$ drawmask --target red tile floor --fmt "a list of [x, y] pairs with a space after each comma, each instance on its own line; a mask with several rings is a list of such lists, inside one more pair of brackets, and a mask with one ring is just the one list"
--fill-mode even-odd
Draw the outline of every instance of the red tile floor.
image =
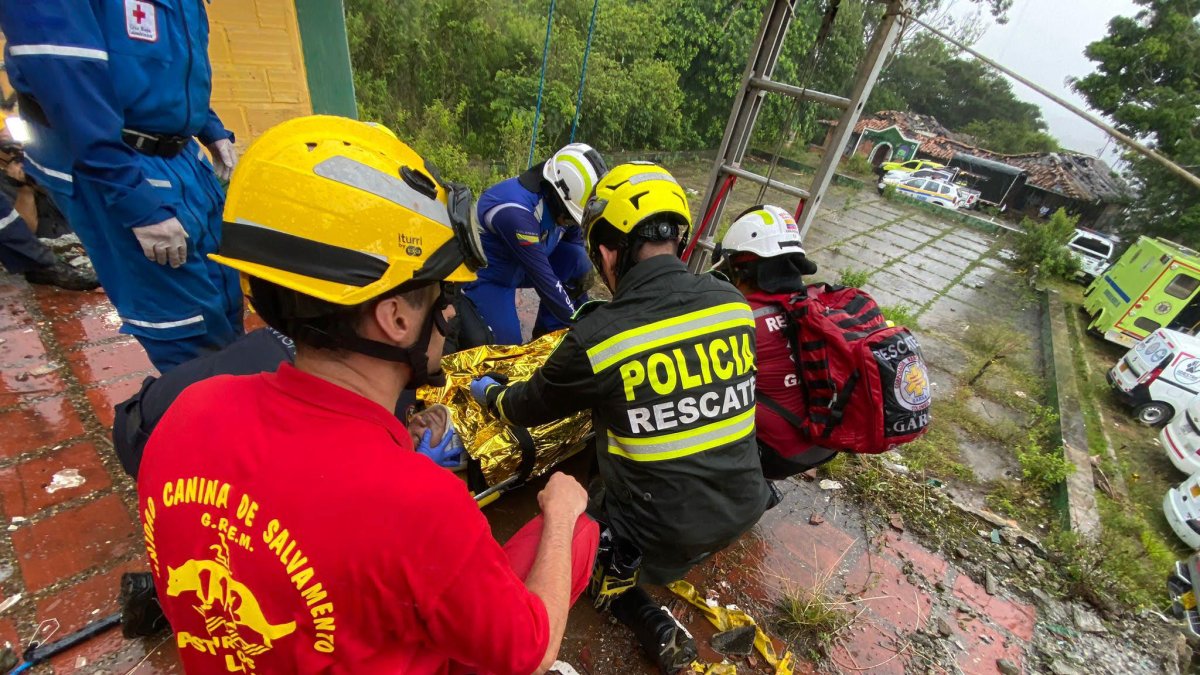
[[[76, 293], [29, 286], [17, 278], [0, 275], [0, 515], [8, 530], [0, 530], [0, 600], [20, 597], [0, 613], [0, 643], [25, 644], [43, 622], [56, 623], [58, 637], [115, 611], [119, 577], [125, 571], [146, 569], [145, 554], [138, 531], [133, 485], [117, 464], [108, 436], [113, 404], [127, 398], [153, 370], [138, 343], [118, 333], [117, 315], [102, 292]], [[796, 584], [810, 585], [830, 569], [839, 572], [839, 587], [862, 599], [863, 616], [831, 655], [832, 667], [843, 672], [902, 673], [912, 659], [903, 636], [931, 622], [931, 597], [912, 581], [916, 573], [930, 585], [939, 583], [976, 611], [952, 620], [955, 636], [966, 648], [956, 657], [963, 673], [995, 673], [998, 657], [1022, 663], [1022, 644], [1030, 638], [1036, 617], [1033, 607], [990, 595], [944, 560], [906, 537], [891, 533], [869, 544], [832, 513], [819, 527], [808, 524], [814, 498], [792, 491], [783, 506], [768, 513], [754, 531], [687, 577], [700, 588], [725, 588], [729, 603], [739, 597], [766, 602]], [[74, 673], [176, 673], [181, 671], [171, 638], [127, 641], [115, 629], [60, 656], [33, 672]], [[561, 657], [592, 674], [650, 672], [647, 662], [618, 645], [632, 646], [628, 637], [584, 606], [575, 607]], [[488, 508], [497, 536], [509, 535], [533, 510], [532, 492]], [[692, 613], [684, 617], [699, 639], [704, 655], [712, 660], [702, 619]], [[75, 486], [54, 490], [53, 475], [71, 468]], [[796, 672], [830, 672], [801, 660]], [[765, 672], [762, 665], [739, 668], [740, 672]]]

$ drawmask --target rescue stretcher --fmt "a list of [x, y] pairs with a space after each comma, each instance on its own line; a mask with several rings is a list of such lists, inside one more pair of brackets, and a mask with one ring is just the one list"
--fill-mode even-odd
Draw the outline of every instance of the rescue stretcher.
[[531, 479], [543, 475], [590, 444], [593, 437], [590, 411], [583, 411], [563, 419], [529, 429], [510, 425], [482, 408], [471, 396], [470, 385], [473, 379], [489, 373], [498, 373], [515, 382], [528, 379], [548, 358], [565, 334], [565, 330], [547, 334], [524, 345], [486, 345], [443, 356], [441, 365], [447, 382], [441, 387], [425, 386], [416, 391], [417, 401], [426, 408], [441, 404], [449, 410], [451, 420], [463, 444], [466, 460], [456, 471], [463, 479], [480, 507], [490, 504], [503, 494], [522, 486]]

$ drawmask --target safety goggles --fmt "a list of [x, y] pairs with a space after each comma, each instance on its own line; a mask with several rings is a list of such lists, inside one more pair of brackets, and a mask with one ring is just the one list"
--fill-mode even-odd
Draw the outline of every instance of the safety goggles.
[[452, 227], [466, 267], [474, 273], [487, 266], [487, 258], [481, 241], [479, 229], [474, 219], [474, 198], [469, 188], [464, 185], [456, 183], [446, 183], [448, 203], [447, 207]]
[[591, 196], [585, 205], [581, 218], [581, 222], [586, 248], [594, 263], [598, 255], [598, 247], [592, 240], [593, 230], [602, 217], [608, 204], [608, 200]]

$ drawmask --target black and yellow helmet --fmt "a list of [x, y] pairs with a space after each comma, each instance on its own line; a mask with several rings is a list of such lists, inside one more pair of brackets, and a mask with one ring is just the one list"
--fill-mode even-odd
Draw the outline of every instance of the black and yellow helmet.
[[598, 243], [605, 243], [613, 238], [666, 239], [644, 230], [647, 225], [674, 224], [677, 237], [686, 242], [691, 226], [691, 218], [685, 192], [671, 174], [661, 166], [648, 162], [632, 162], [614, 167], [597, 183], [584, 211], [582, 223], [588, 253], [595, 261]]
[[473, 198], [467, 188], [443, 181], [421, 157], [386, 128], [341, 117], [315, 115], [290, 120], [269, 129], [252, 144], [236, 167], [225, 203], [223, 240], [219, 252], [210, 258], [243, 273], [336, 305], [357, 305], [396, 289], [443, 281], [463, 283], [476, 279], [475, 271], [486, 264], [477, 228], [471, 217]]

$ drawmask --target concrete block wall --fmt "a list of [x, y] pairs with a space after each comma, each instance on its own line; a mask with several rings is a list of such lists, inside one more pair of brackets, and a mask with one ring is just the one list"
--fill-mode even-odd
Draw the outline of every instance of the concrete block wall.
[[244, 149], [254, 137], [279, 122], [312, 112], [294, 0], [217, 0], [208, 5], [210, 21], [210, 57], [213, 69], [212, 105], [228, 128], [237, 133], [238, 145]]

